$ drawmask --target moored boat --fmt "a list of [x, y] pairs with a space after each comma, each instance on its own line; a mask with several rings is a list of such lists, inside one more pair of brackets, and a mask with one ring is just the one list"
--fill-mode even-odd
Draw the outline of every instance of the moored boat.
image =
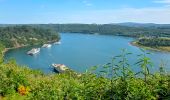
[[53, 64], [51, 65], [55, 68], [54, 69], [60, 73], [62, 73], [69, 69], [68, 67], [67, 67], [63, 64]]
[[34, 55], [40, 52], [40, 48], [34, 48], [32, 49], [26, 53], [29, 55]]
[[58, 45], [62, 43], [59, 41], [57, 42], [53, 43], [57, 45]]
[[45, 44], [41, 47], [45, 48], [49, 48], [53, 45], [49, 44]]

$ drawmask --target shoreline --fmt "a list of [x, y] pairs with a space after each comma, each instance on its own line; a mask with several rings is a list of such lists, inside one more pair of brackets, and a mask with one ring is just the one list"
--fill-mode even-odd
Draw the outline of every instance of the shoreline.
[[[15, 49], [16, 49], [29, 46], [36, 46], [34, 45], [20, 45], [22, 46], [18, 46], [10, 48], [5, 48], [2, 52], [3, 55], [10, 50]], [[58, 40], [56, 41], [47, 41], [47, 43], [54, 43], [60, 41]], [[41, 44], [37, 44], [35, 45], [39, 45]]]
[[22, 45], [24, 46], [20, 46], [9, 48], [5, 48], [2, 52], [3, 55], [10, 50], [15, 49], [16, 49], [28, 46], [29, 45]]
[[150, 50], [162, 52], [166, 52], [170, 53], [170, 46], [168, 47], [154, 47], [144, 46], [137, 43], [137, 41], [134, 41], [130, 42], [130, 44], [137, 47], [147, 49], [145, 50]]

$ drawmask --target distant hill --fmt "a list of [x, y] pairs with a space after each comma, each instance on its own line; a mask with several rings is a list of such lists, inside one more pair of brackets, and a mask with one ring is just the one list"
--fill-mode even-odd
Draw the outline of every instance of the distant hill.
[[17, 24], [0, 24], [0, 27], [6, 27], [11, 26], [15, 26]]
[[[127, 22], [129, 23], [125, 23], [109, 24], [26, 24], [31, 27], [36, 28], [38, 27], [44, 29], [48, 29], [52, 30], [56, 32], [61, 32], [61, 33], [65, 32], [72, 33], [79, 33], [90, 34], [94, 34], [99, 33], [97, 34], [112, 35], [124, 36], [133, 37], [146, 37], [150, 36], [151, 37], [170, 37], [170, 24], [160, 24], [148, 23], [144, 24], [140, 23], [135, 23]], [[11, 25], [0, 25], [4, 27], [9, 26], [22, 26], [22, 24], [16, 24], [18, 25], [13, 24]]]
[[95, 34], [95, 33], [107, 35], [116, 35], [132, 37], [140, 37], [147, 36], [164, 37], [170, 37], [170, 27], [168, 26], [163, 26], [157, 27], [159, 26], [153, 27], [150, 26], [146, 27], [135, 27], [127, 26], [112, 24], [41, 24], [39, 25], [31, 25], [34, 26], [38, 26], [40, 27], [52, 29], [58, 32], [63, 32], [76, 33]]
[[148, 23], [136, 23], [130, 22], [126, 22], [124, 23], [116, 23], [115, 25], [127, 26], [132, 27], [170, 27], [170, 24], [162, 24]]

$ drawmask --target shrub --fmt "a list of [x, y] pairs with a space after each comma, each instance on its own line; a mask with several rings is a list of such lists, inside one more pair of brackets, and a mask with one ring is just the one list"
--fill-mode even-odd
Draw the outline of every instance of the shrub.
[[[130, 69], [130, 65], [128, 64], [128, 60], [126, 57], [131, 55], [123, 51], [122, 55], [117, 56], [113, 58], [112, 62], [107, 64], [103, 66], [103, 71], [101, 71], [99, 75], [93, 74], [94, 70], [88, 71], [85, 73], [79, 74], [72, 71], [61, 74], [54, 74], [46, 75], [39, 71], [31, 70], [28, 68], [22, 66], [18, 66], [14, 60], [8, 61], [10, 62], [0, 64], [0, 96], [6, 99], [15, 100], [15, 99], [20, 100], [26, 99], [43, 100], [49, 99], [50, 100], [123, 100], [145, 100], [170, 99], [170, 76], [162, 70], [156, 73], [150, 73], [148, 64], [150, 64], [150, 60], [145, 56], [139, 56], [141, 57], [138, 63], [140, 67], [144, 68], [141, 71], [141, 75], [136, 74]], [[97, 67], [92, 68], [96, 69]]]

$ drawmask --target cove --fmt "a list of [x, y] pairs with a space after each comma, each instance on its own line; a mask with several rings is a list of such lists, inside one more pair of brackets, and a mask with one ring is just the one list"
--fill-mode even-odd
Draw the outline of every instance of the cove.
[[[33, 69], [37, 69], [41, 70], [46, 73], [50, 73], [54, 71], [51, 65], [53, 63], [64, 64], [68, 66], [72, 69], [78, 72], [84, 72], [91, 67], [97, 65], [103, 65], [110, 62], [113, 56], [115, 56], [121, 54], [121, 49], [127, 49], [127, 51], [133, 53], [128, 58], [130, 64], [132, 65], [136, 62], [137, 62], [138, 57], [136, 56], [143, 53], [142, 52], [139, 47], [133, 46], [129, 43], [134, 40], [133, 38], [117, 36], [107, 35], [93, 35], [89, 34], [73, 33], [61, 33], [61, 44], [59, 45], [54, 45], [53, 44], [51, 48], [41, 48], [41, 52], [38, 54], [34, 56], [30, 56], [25, 53], [34, 47], [25, 47], [17, 49], [10, 50], [6, 53], [4, 58], [7, 61], [12, 58], [16, 59], [17, 64], [27, 66]], [[153, 65], [152, 71], [157, 71], [161, 62], [162, 59], [166, 65], [165, 69], [170, 70], [170, 62], [170, 53], [147, 50], [147, 52], [148, 52], [152, 53], [148, 56], [152, 59]], [[132, 70], [138, 71], [140, 67], [136, 66], [132, 66]]]

